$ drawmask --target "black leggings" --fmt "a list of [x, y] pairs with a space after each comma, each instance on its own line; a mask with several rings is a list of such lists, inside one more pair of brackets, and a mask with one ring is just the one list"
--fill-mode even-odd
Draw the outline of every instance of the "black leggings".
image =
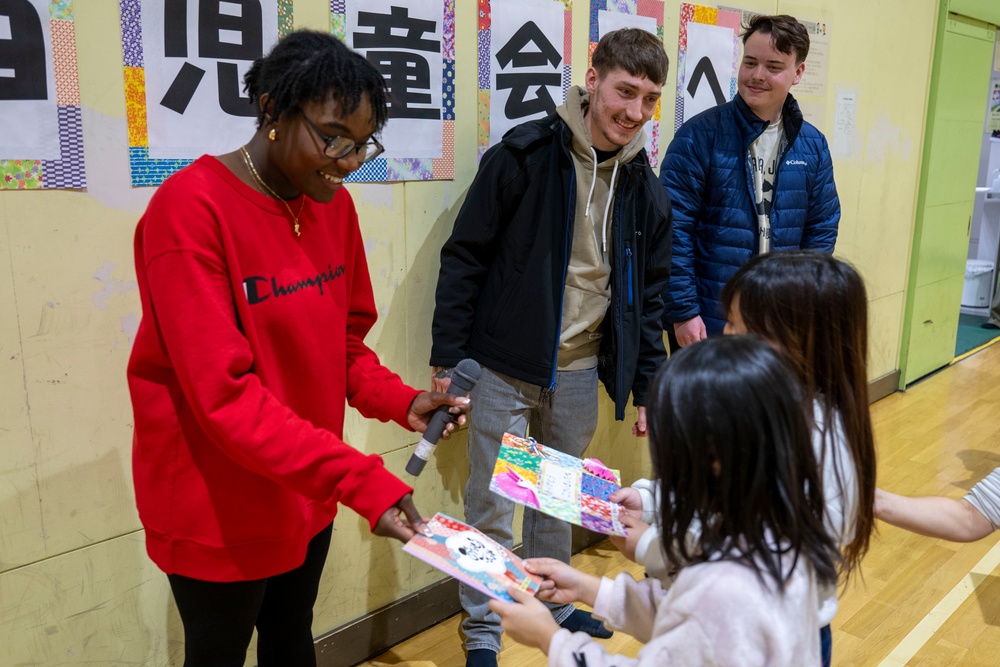
[[258, 666], [316, 667], [316, 660], [311, 626], [319, 582], [331, 541], [332, 524], [316, 535], [310, 542], [304, 563], [294, 570], [265, 579], [233, 582], [210, 582], [173, 574], [167, 576], [184, 626], [185, 655], [184, 667], [243, 667], [254, 626], [258, 631]]

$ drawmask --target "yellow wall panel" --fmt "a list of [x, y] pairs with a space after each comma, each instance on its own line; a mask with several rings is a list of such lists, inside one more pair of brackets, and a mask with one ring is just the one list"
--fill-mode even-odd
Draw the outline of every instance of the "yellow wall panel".
[[[17, 297], [13, 279], [0, 279], [0, 311], [8, 315], [0, 317], [0, 397], [0, 469], [0, 478], [5, 482], [0, 488], [0, 572], [37, 560], [36, 546], [41, 538], [41, 510], [36, 469], [39, 453], [32, 440], [29, 413], [29, 404], [25, 388], [25, 371], [17, 304]], [[9, 268], [14, 260], [9, 240], [5, 200], [0, 197], [0, 265], [5, 266], [4, 275], [11, 275]]]
[[90, 547], [45, 560], [31, 566], [0, 575], [0, 637], [0, 665], [181, 665], [183, 660], [182, 631], [179, 617], [171, 600], [166, 578], [146, 557], [142, 534], [130, 534]]
[[903, 312], [903, 292], [899, 292], [873, 299], [869, 303], [869, 344], [868, 365], [869, 377], [873, 379], [887, 375], [898, 369], [899, 334], [901, 327]]
[[[132, 233], [152, 190], [129, 187], [126, 114], [117, 3], [76, 2], [77, 40], [89, 186], [86, 192], [3, 192], [0, 204], [0, 368], [0, 560], [0, 664], [179, 664], [181, 633], [164, 577], [146, 557], [133, 503], [130, 478], [131, 417], [124, 372], [140, 310], [132, 261]], [[858, 91], [857, 124], [845, 155], [835, 158], [835, 172], [844, 212], [838, 254], [856, 263], [867, 281], [871, 307], [871, 377], [881, 376], [898, 368], [902, 302], [911, 240], [935, 16], [931, 3], [846, 1], [748, 2], [741, 6], [763, 12], [792, 12], [804, 19], [828, 21], [831, 31], [828, 92], [820, 128], [832, 139], [838, 91]], [[441, 244], [446, 240], [476, 169], [476, 4], [456, 2], [456, 180], [444, 182], [349, 186], [359, 211], [380, 319], [368, 340], [383, 360], [413, 385], [427, 386], [431, 320]], [[371, 538], [364, 522], [346, 508], [339, 516], [313, 627], [318, 635], [438, 580], [439, 574], [400, 552], [398, 543]], [[382, 453], [389, 468], [415, 485], [417, 505], [426, 516], [440, 510], [460, 517], [467, 470], [464, 432], [443, 443], [421, 476], [412, 481], [402, 471], [418, 437], [393, 425], [374, 424], [349, 410], [344, 435], [361, 450]], [[626, 482], [649, 474], [647, 443], [628, 433], [636, 412], [630, 407], [624, 423], [614, 422], [611, 402], [602, 395], [597, 432], [589, 453], [620, 469]], [[673, 134], [679, 0], [666, 0], [665, 39], [671, 66], [661, 110], [661, 156]], [[589, 25], [588, 3], [577, 1], [573, 21], [573, 82], [584, 81]], [[328, 4], [321, 0], [295, 0], [296, 26], [325, 29]]]

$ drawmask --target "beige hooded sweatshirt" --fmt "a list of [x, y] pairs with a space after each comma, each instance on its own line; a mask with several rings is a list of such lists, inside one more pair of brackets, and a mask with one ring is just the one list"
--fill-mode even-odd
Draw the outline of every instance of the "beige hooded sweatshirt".
[[599, 329], [610, 302], [611, 265], [610, 261], [612, 218], [615, 209], [612, 194], [619, 178], [621, 165], [629, 163], [645, 145], [646, 135], [642, 127], [629, 143], [614, 156], [599, 164], [585, 119], [589, 104], [589, 95], [582, 87], [574, 86], [568, 90], [565, 103], [556, 110], [572, 132], [572, 155], [576, 177], [576, 199], [573, 241], [566, 276], [557, 364], [558, 370], [582, 370], [596, 367], [601, 337]]

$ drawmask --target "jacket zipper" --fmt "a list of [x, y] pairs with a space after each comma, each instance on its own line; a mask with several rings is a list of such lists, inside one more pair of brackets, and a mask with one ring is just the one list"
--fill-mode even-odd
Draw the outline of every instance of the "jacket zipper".
[[[621, 296], [618, 296], [618, 318], [615, 324], [617, 333], [616, 391], [615, 402], [616, 420], [624, 419], [623, 380], [624, 352], [624, 333], [623, 329], [624, 313]], [[629, 279], [629, 284], [627, 290], [627, 300], [630, 307], [632, 303], [631, 272], [631, 248], [624, 243], [624, 197], [629, 171], [625, 169], [619, 191], [623, 194], [619, 199], [619, 224], [618, 228], [619, 248], [625, 247], [627, 260], [627, 271]], [[619, 262], [619, 285], [622, 285], [622, 274]]]
[[[753, 155], [751, 149], [753, 143], [762, 136], [764, 131], [760, 131], [749, 143], [745, 144], [745, 179], [751, 203], [751, 209], [753, 212], [753, 220], [758, 221], [758, 211], [757, 207], [755, 185], [753, 181], [753, 174], [756, 168]], [[759, 228], [754, 231], [754, 244], [752, 250], [752, 256], [759, 255]]]
[[626, 260], [626, 269], [628, 285], [627, 298], [628, 305], [631, 309], [633, 306], [633, 279], [632, 256], [632, 251], [627, 241], [626, 244], [625, 250]]
[[570, 239], [573, 227], [573, 218], [575, 207], [575, 165], [566, 148], [564, 138], [566, 129], [564, 124], [560, 132], [560, 144], [569, 160], [571, 172], [570, 187], [567, 210], [567, 222], [565, 235], [564, 256], [562, 287], [560, 292], [559, 315], [552, 358], [552, 367], [549, 387], [549, 391], [554, 391], [556, 384], [556, 380], [558, 364], [558, 350], [564, 301], [570, 249]]

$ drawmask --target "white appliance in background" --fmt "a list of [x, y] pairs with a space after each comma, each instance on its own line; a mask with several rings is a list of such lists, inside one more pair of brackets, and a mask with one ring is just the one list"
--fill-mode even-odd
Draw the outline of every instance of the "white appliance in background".
[[[1000, 254], [1000, 170], [995, 178], [991, 179], [988, 187], [976, 187], [973, 212], [970, 228], [970, 241], [963, 297], [960, 312], [971, 315], [986, 317], [995, 292], [997, 273], [996, 269]], [[985, 263], [989, 264], [989, 278], [985, 277]], [[988, 294], [985, 303], [983, 298], [984, 290]], [[994, 147], [993, 141], [990, 148], [999, 153]]]

